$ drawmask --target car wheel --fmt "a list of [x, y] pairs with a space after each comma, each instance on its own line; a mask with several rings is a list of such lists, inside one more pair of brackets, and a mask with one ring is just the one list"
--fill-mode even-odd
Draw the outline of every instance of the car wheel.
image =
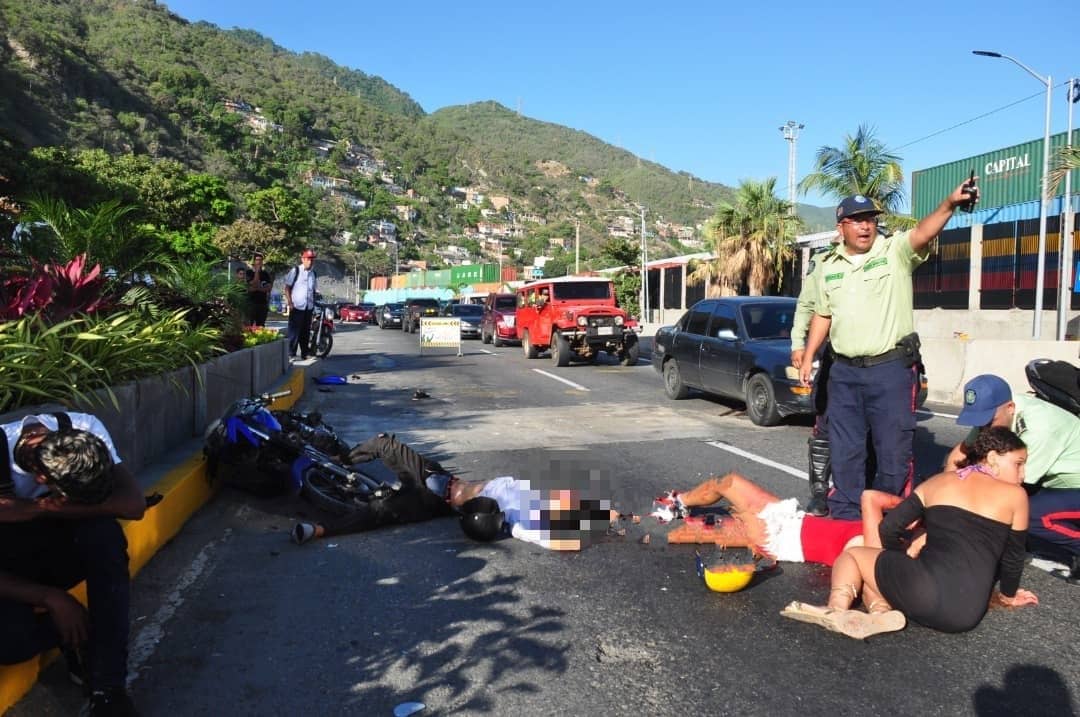
[[551, 349], [551, 357], [555, 366], [564, 367], [569, 365], [571, 352], [569, 342], [565, 336], [558, 332], [554, 332], [552, 336]]
[[667, 397], [673, 400], [680, 400], [685, 398], [688, 394], [688, 387], [683, 383], [677, 362], [672, 358], [663, 365], [663, 372], [664, 390]]
[[528, 331], [524, 331], [522, 338], [522, 346], [526, 359], [533, 359], [537, 358], [539, 353], [536, 347], [532, 345]]
[[640, 352], [640, 348], [636, 336], [632, 339], [627, 339], [627, 344], [624, 345], [624, 352], [619, 362], [624, 366], [632, 366], [637, 364]]
[[760, 426], [771, 426], [779, 423], [780, 417], [771, 380], [765, 373], [758, 373], [751, 377], [747, 384], [746, 391], [746, 411], [748, 416], [753, 423]]

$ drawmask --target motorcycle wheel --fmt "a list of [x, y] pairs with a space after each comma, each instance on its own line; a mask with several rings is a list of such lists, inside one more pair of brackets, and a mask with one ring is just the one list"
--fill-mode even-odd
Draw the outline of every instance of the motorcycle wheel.
[[316, 465], [305, 472], [303, 479], [302, 496], [318, 508], [335, 515], [347, 515], [366, 505], [367, 501], [363, 499], [359, 492], [343, 485], [337, 477], [323, 470]]
[[332, 348], [333, 342], [332, 334], [324, 331], [319, 338], [317, 346], [315, 348], [315, 353], [318, 357], [323, 358], [327, 357]]

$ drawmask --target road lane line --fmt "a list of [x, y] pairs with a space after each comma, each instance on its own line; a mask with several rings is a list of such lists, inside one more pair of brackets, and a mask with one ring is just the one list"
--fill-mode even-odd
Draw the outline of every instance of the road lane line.
[[708, 441], [706, 444], [729, 452], [779, 470], [802, 480], [808, 481], [808, 475], [807, 473], [738, 448], [726, 443], [719, 441]]
[[479, 351], [486, 354], [492, 355], [496, 355], [496, 352], [483, 348], [480, 348]]
[[545, 376], [561, 382], [578, 390], [589, 392], [590, 389], [569, 380], [548, 372], [538, 369], [531, 369], [534, 371]]
[[956, 415], [936, 412], [932, 411], [924, 410], [917, 410], [916, 413], [918, 414], [934, 416], [955, 419], [959, 417]]

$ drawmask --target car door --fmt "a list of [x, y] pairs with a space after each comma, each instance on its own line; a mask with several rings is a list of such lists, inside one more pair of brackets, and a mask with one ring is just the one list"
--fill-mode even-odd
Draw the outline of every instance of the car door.
[[686, 385], [697, 388], [701, 388], [700, 359], [701, 345], [707, 333], [715, 301], [707, 300], [695, 303], [679, 323], [679, 330], [675, 331], [672, 337], [670, 351], [677, 363], [681, 379]]
[[726, 396], [742, 397], [742, 387], [739, 378], [739, 355], [742, 349], [742, 342], [739, 332], [735, 307], [731, 302], [718, 301], [714, 304], [708, 335], [703, 338], [702, 343], [700, 364], [702, 388], [708, 392]]

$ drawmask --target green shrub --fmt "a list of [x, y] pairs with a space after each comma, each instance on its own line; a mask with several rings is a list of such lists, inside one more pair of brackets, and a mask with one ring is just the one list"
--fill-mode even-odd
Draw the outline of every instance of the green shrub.
[[169, 372], [187, 364], [195, 366], [219, 352], [220, 331], [206, 326], [191, 327], [185, 317], [186, 311], [178, 309], [149, 318], [135, 310], [103, 316], [78, 316], [50, 326], [39, 314], [0, 324], [0, 413], [36, 403], [55, 402], [70, 404], [74, 401], [94, 402], [94, 391], [103, 390], [116, 403], [109, 387], [130, 380]]

